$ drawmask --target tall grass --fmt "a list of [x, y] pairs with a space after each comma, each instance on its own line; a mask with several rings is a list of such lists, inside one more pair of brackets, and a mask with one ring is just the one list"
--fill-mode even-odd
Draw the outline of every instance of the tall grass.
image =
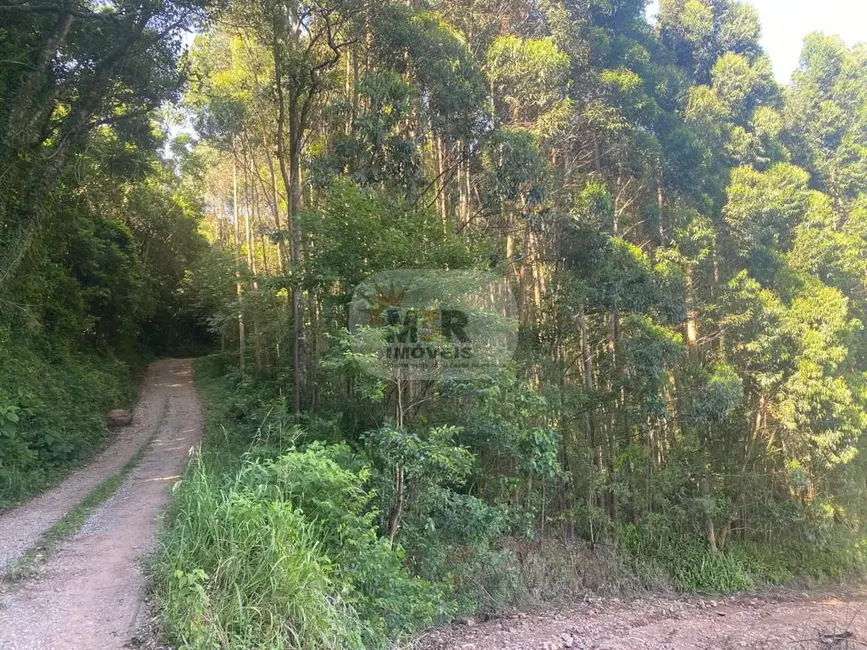
[[266, 485], [253, 489], [239, 480], [211, 476], [200, 458], [193, 461], [175, 498], [172, 530], [156, 569], [159, 600], [164, 603], [168, 632], [185, 648], [265, 649], [304, 648], [361, 648], [361, 625], [351, 606], [344, 602], [345, 589], [334, 577], [334, 567], [317, 540], [316, 530], [290, 502], [273, 499]]
[[383, 647], [396, 636], [411, 633], [440, 620], [450, 612], [440, 589], [430, 582], [410, 576], [405, 569], [402, 549], [382, 538], [377, 526], [377, 512], [365, 483], [367, 471], [346, 446], [326, 446], [317, 442], [295, 448], [300, 432], [292, 429], [267, 429], [260, 418], [246, 410], [251, 395], [238, 396], [214, 360], [202, 360], [195, 365], [196, 383], [209, 415], [203, 445], [176, 488], [162, 545], [152, 568], [156, 598], [167, 635], [181, 648], [230, 650]]
[[621, 528], [621, 547], [626, 554], [634, 559], [637, 573], [647, 583], [653, 583], [661, 571], [673, 582], [674, 586], [683, 591], [725, 593], [753, 588], [754, 584], [753, 578], [737, 555], [729, 553], [710, 554], [703, 540], [697, 536], [681, 534], [668, 527], [642, 527], [631, 525]]
[[657, 583], [661, 576], [679, 590], [689, 592], [729, 593], [769, 585], [794, 584], [819, 584], [863, 575], [865, 568], [863, 545], [854, 532], [847, 536], [832, 537], [807, 543], [803, 541], [789, 540], [775, 544], [751, 539], [730, 541], [725, 550], [717, 554], [710, 553], [705, 539], [696, 534], [682, 534], [660, 516], [638, 525], [625, 525], [620, 528], [621, 551], [632, 560], [634, 570], [645, 584]]

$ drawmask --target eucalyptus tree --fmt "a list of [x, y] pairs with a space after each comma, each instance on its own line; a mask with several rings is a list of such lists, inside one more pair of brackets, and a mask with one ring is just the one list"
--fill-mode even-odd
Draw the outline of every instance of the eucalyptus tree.
[[[485, 0], [411, 5], [340, 0], [298, 4], [240, 0], [218, 12], [190, 56], [195, 79], [186, 95], [209, 167], [203, 174], [220, 210], [241, 206], [226, 223], [246, 218], [271, 238], [251, 257], [252, 238], [235, 235], [243, 281], [275, 300], [289, 298], [287, 314], [261, 311], [262, 323], [291, 322], [291, 336], [270, 341], [291, 346], [292, 412], [326, 413], [353, 445], [368, 431], [400, 432], [391, 443], [427, 435], [430, 422], [467, 427], [453, 438], [479, 457], [475, 480], [490, 500], [515, 506], [541, 530], [555, 516], [593, 538], [665, 519], [671, 528], [703, 536], [714, 553], [764, 525], [769, 511], [828, 501], [859, 463], [867, 347], [860, 323], [867, 320], [865, 197], [862, 190], [863, 52], [825, 37], [811, 37], [792, 87], [784, 90], [774, 81], [754, 9], [733, 0], [663, 0], [656, 28], [646, 22], [642, 0], [590, 0], [513, 3]], [[414, 414], [424, 425], [382, 429], [392, 397], [382, 383], [361, 377], [343, 333], [352, 287], [369, 274], [393, 267], [493, 268], [510, 278], [519, 304], [520, 342], [513, 377], [490, 377], [473, 385], [425, 384]], [[208, 303], [231, 303], [224, 258], [215, 257], [213, 279], [199, 283]], [[399, 542], [402, 529], [419, 530], [420, 502], [392, 518], [386, 534]], [[522, 400], [511, 423], [491, 394]], [[278, 265], [267, 267], [276, 246]]]
[[837, 208], [843, 210], [855, 199], [867, 190], [864, 181], [867, 170], [865, 166], [865, 120], [867, 116], [867, 96], [864, 91], [866, 49], [862, 45], [850, 49], [837, 37], [815, 33], [806, 37], [799, 69], [794, 73], [792, 86], [786, 94], [787, 139], [791, 144], [795, 162], [814, 174], [814, 185], [831, 196]]

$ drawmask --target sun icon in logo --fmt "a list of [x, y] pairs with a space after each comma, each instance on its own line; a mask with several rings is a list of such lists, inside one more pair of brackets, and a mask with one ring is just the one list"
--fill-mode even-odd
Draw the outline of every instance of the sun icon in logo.
[[390, 309], [401, 306], [409, 289], [405, 288], [398, 293], [392, 281], [387, 292], [380, 286], [375, 287], [377, 293], [373, 299], [364, 296], [365, 299], [371, 306], [364, 310], [369, 314], [370, 318], [369, 323], [377, 323], [381, 322], [383, 314]]

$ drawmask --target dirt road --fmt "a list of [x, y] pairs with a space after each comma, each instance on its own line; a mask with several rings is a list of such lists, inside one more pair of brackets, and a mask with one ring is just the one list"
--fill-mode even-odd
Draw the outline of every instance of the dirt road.
[[123, 486], [94, 512], [80, 531], [59, 547], [36, 577], [19, 585], [7, 586], [0, 594], [0, 650], [110, 650], [122, 648], [128, 643], [144, 594], [145, 583], [138, 559], [154, 548], [159, 516], [167, 504], [170, 486], [178, 479], [189, 451], [201, 437], [202, 411], [193, 389], [190, 360], [166, 360], [152, 364], [144, 380], [140, 401], [134, 413], [134, 425], [124, 430], [119, 437], [95, 462], [74, 474], [54, 490], [0, 517], [0, 564], [9, 561], [34, 544], [43, 531], [76, 506], [89, 491], [107, 477], [119, 471], [136, 452], [148, 444], [142, 461], [129, 475]]
[[780, 593], [718, 599], [649, 597], [637, 599], [605, 599], [556, 612], [548, 612], [536, 615], [522, 614], [477, 624], [470, 620], [464, 624], [431, 631], [416, 644], [414, 650], [558, 650], [565, 647], [574, 650], [736, 650], [742, 648], [769, 650], [855, 649], [867, 647], [867, 596], [855, 592], [843, 597]]

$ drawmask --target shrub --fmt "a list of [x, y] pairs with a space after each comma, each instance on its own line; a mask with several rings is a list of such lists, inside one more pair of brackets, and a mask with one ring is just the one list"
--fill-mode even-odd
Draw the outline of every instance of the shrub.
[[381, 647], [389, 637], [418, 630], [442, 616], [442, 595], [432, 583], [410, 577], [403, 567], [403, 553], [376, 534], [376, 514], [363, 487], [366, 476], [343, 468], [335, 461], [348, 450], [313, 444], [307, 449], [290, 451], [273, 460], [247, 458], [238, 469], [218, 474], [209, 471], [201, 459], [193, 462], [174, 501], [171, 526], [154, 569], [157, 590], [169, 634], [186, 648], [260, 648]]
[[90, 457], [105, 441], [104, 415], [108, 409], [125, 405], [132, 399], [134, 387], [129, 367], [114, 358], [95, 354], [77, 355], [62, 350], [49, 357], [21, 343], [6, 346], [0, 345], [0, 511], [38, 492], [57, 480], [73, 467]]

